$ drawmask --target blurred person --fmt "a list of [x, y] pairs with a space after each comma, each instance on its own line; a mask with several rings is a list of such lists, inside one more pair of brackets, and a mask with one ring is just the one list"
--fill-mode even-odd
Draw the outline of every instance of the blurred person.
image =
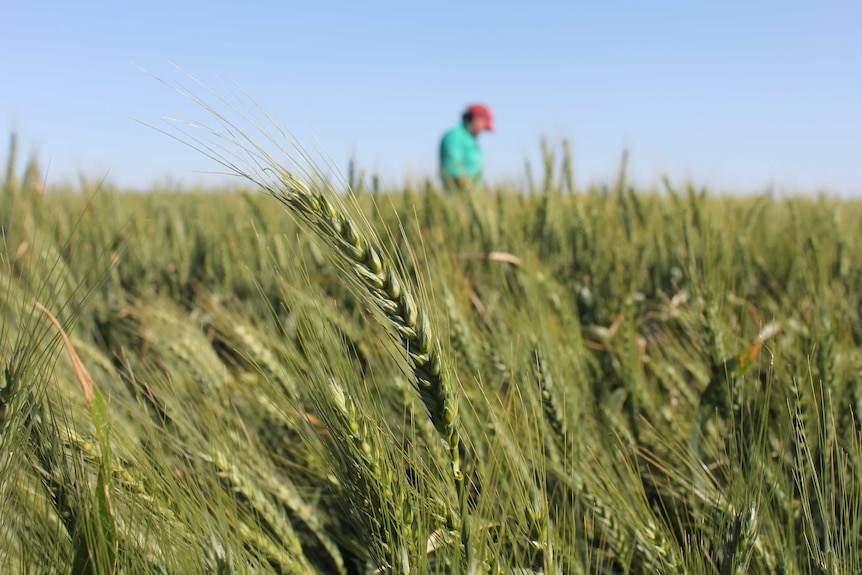
[[463, 114], [461, 123], [444, 134], [440, 146], [440, 171], [445, 189], [469, 189], [479, 187], [483, 182], [484, 155], [478, 144], [478, 138], [481, 133], [494, 130], [493, 114], [490, 108], [481, 104], [475, 104], [468, 107]]

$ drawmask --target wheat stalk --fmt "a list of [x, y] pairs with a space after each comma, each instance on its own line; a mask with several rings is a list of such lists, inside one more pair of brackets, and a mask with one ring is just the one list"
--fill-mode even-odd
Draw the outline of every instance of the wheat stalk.
[[260, 525], [253, 528], [242, 519], [238, 522], [242, 536], [290, 571], [300, 573], [309, 573], [313, 570], [308, 563], [299, 539], [290, 521], [279, 506], [274, 503], [270, 495], [262, 490], [258, 484], [250, 477], [249, 469], [241, 467], [230, 460], [228, 456], [213, 445], [212, 452], [199, 454], [200, 459], [209, 463], [215, 468], [218, 475], [233, 491], [242, 496], [240, 500], [245, 502], [254, 518]]

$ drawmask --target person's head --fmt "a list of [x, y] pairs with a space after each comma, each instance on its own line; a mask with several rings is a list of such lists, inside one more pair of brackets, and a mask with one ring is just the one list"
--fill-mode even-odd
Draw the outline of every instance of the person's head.
[[462, 117], [464, 123], [470, 133], [476, 137], [484, 131], [494, 131], [493, 116], [490, 108], [481, 104], [475, 104], [468, 107]]

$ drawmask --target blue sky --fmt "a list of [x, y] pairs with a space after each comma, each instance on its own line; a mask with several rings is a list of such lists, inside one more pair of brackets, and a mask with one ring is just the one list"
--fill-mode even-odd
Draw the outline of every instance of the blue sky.
[[106, 177], [120, 186], [148, 187], [163, 182], [202, 183], [213, 181], [200, 173], [219, 169], [209, 160], [129, 118], [156, 125], [163, 116], [207, 118], [187, 102], [135, 66], [143, 67], [162, 79], [185, 79], [170, 63], [175, 63], [222, 93], [225, 80], [235, 80], [307, 146], [320, 148], [343, 172], [352, 154], [366, 170], [378, 170], [389, 185], [435, 173], [438, 140], [471, 101], [487, 102], [495, 111], [497, 132], [482, 136], [490, 182], [523, 178], [525, 158], [537, 163], [541, 135], [556, 143], [567, 137], [574, 145], [577, 182], [582, 185], [613, 180], [624, 148], [630, 149], [630, 175], [642, 186], [654, 185], [664, 173], [676, 182], [690, 181], [717, 191], [758, 192], [771, 187], [786, 193], [825, 191], [839, 196], [862, 196], [862, 1], [605, 1], [459, 2], [235, 1], [122, 2], [3, 0], [0, 9], [0, 159], [8, 156], [8, 133], [18, 132], [22, 156], [36, 155], [47, 170], [48, 184]]

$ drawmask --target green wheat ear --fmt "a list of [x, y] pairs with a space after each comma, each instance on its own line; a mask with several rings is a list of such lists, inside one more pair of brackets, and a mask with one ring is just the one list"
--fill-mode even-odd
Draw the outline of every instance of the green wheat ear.
[[[466, 515], [466, 493], [461, 465], [461, 439], [458, 420], [458, 404], [450, 378], [450, 372], [442, 357], [439, 343], [432, 330], [428, 317], [408, 288], [371, 233], [363, 233], [341, 204], [336, 193], [298, 146], [291, 143], [294, 153], [280, 148], [286, 163], [279, 162], [236, 123], [248, 123], [270, 143], [279, 146], [264, 124], [278, 126], [261, 108], [240, 110], [229, 101], [212, 94], [240, 119], [233, 122], [197, 96], [180, 87], [179, 91], [212, 115], [225, 128], [226, 134], [212, 130], [208, 141], [177, 127], [180, 136], [166, 132], [170, 136], [215, 160], [233, 173], [253, 183], [286, 206], [295, 217], [330, 247], [359, 293], [372, 303], [394, 329], [399, 343], [406, 352], [415, 379], [414, 384], [434, 426], [447, 443], [452, 469], [452, 475], [461, 505], [462, 514]], [[460, 526], [462, 539], [469, 554], [469, 526], [465, 517]], [[310, 185], [298, 177], [297, 173], [306, 173], [314, 183]], [[263, 113], [263, 120], [256, 118], [255, 113]], [[308, 168], [298, 167], [302, 161]]]

